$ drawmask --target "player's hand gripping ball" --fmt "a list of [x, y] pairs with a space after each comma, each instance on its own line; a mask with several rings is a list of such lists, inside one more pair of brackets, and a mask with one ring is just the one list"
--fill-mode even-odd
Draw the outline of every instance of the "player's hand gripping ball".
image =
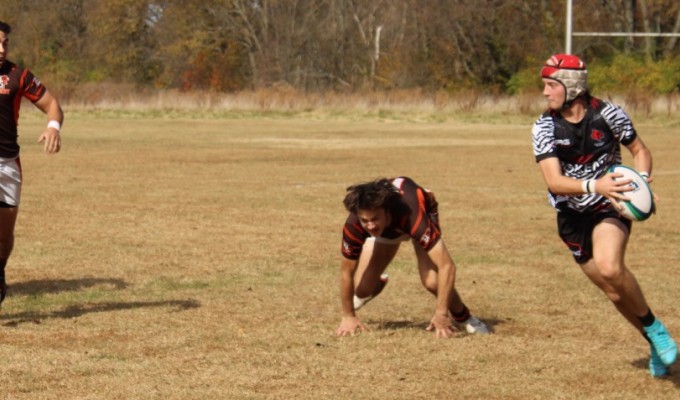
[[622, 174], [624, 176], [616, 179], [632, 179], [631, 186], [633, 186], [633, 190], [621, 193], [630, 199], [629, 201], [618, 200], [618, 203], [621, 207], [621, 214], [625, 217], [633, 221], [643, 221], [647, 219], [654, 213], [655, 209], [653, 194], [649, 185], [645, 179], [635, 169], [622, 165], [615, 165], [609, 168], [608, 172], [613, 172]]

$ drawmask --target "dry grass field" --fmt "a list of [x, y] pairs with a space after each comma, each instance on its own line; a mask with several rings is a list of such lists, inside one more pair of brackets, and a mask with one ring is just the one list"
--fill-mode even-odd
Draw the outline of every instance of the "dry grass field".
[[[530, 127], [535, 117], [456, 119], [305, 115], [224, 115], [79, 112], [67, 113], [62, 154], [48, 158], [36, 142], [45, 118], [25, 110], [20, 128], [25, 182], [15, 250], [7, 270], [11, 291], [0, 314], [0, 399], [632, 399], [680, 398], [680, 366], [665, 380], [652, 379], [647, 372], [648, 346], [579, 270], [556, 235], [553, 212], [531, 152]], [[491, 326], [496, 333], [486, 337], [461, 335], [440, 341], [425, 329], [435, 302], [419, 285], [412, 249], [404, 246], [389, 270], [392, 280], [382, 295], [358, 313], [371, 331], [350, 338], [332, 336], [340, 320], [338, 263], [341, 225], [346, 216], [341, 203], [347, 185], [381, 176], [408, 175], [437, 193], [445, 239], [458, 267], [457, 287], [473, 312]], [[680, 126], [675, 119], [638, 121], [638, 129], [655, 154], [655, 188], [661, 199], [656, 217], [635, 225], [627, 259], [653, 307], [676, 337], [680, 339], [679, 281], [680, 198]]]

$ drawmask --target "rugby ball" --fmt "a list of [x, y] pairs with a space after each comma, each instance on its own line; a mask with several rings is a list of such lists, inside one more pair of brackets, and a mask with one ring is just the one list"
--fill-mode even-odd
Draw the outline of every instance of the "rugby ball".
[[624, 176], [615, 179], [632, 179], [633, 190], [621, 193], [630, 199], [629, 201], [617, 201], [622, 208], [620, 212], [625, 217], [633, 221], [643, 221], [649, 218], [654, 211], [654, 204], [653, 195], [648, 183], [637, 171], [632, 168], [621, 165], [615, 165], [609, 168], [608, 172], [613, 172], [622, 174]]

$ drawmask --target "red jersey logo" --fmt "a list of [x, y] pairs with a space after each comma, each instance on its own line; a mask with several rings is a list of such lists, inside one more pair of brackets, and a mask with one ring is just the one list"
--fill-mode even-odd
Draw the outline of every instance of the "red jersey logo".
[[595, 129], [593, 129], [591, 133], [591, 138], [596, 141], [600, 141], [604, 139], [605, 136], [603, 132], [599, 130]]
[[605, 141], [606, 137], [605, 133], [599, 130], [595, 129], [594, 128], [591, 132], [591, 138], [592, 138], [594, 142], [594, 146], [599, 148], [603, 146], [607, 143]]
[[0, 94], [9, 94], [10, 92], [9, 88], [8, 87], [10, 81], [9, 76], [5, 75], [1, 75], [3, 76], [0, 76]]

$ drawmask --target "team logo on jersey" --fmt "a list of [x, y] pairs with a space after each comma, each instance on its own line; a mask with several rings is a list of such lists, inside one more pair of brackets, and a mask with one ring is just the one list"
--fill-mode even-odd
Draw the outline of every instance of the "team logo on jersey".
[[591, 138], [595, 141], [594, 145], [597, 147], [600, 147], [604, 145], [605, 135], [602, 131], [595, 129], [594, 128], [591, 132]]
[[432, 233], [430, 228], [427, 228], [423, 235], [420, 238], [419, 243], [422, 245], [420, 246], [426, 247], [428, 246], [432, 238]]
[[38, 88], [41, 86], [41, 82], [35, 76], [29, 86], [30, 90], [34, 88]]
[[8, 94], [10, 93], [10, 89], [8, 88], [10, 80], [9, 76], [5, 75], [1, 75], [3, 76], [0, 76], [0, 94]]
[[587, 154], [581, 156], [576, 159], [576, 163], [579, 164], [586, 164], [595, 156], [592, 154]]
[[578, 258], [582, 256], [584, 252], [583, 251], [579, 243], [567, 242], [567, 245], [569, 249], [573, 256], [573, 257]]

